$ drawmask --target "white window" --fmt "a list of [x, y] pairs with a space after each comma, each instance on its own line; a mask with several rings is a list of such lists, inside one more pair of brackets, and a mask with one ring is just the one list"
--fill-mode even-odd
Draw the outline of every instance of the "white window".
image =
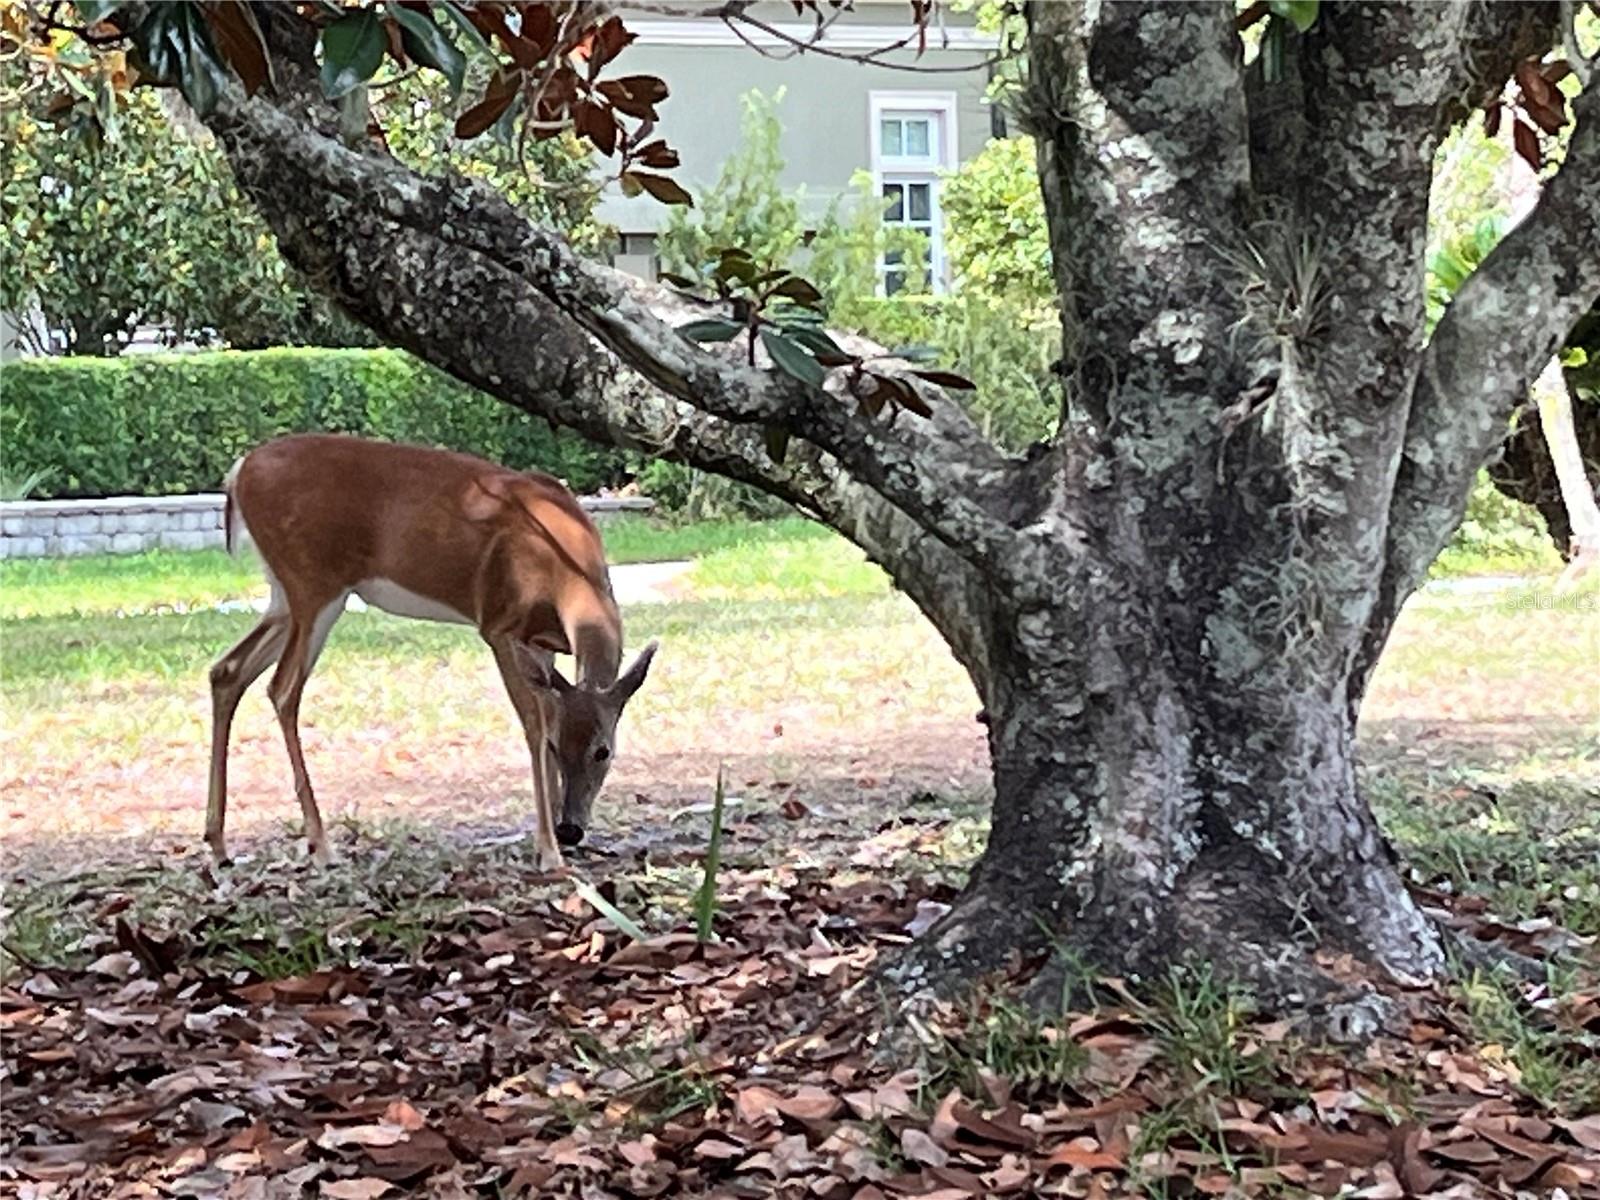
[[[934, 291], [944, 291], [946, 277], [940, 197], [940, 173], [956, 166], [956, 99], [954, 93], [872, 92], [869, 100], [874, 183], [883, 202], [885, 224], [904, 226], [922, 233], [926, 240], [926, 261], [921, 265]], [[892, 253], [879, 265], [883, 291], [891, 295], [905, 287], [908, 272], [897, 251]]]

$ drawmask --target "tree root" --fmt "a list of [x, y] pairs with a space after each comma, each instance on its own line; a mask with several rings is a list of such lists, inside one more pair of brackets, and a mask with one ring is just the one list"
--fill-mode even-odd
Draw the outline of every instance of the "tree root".
[[1548, 974], [1546, 966], [1543, 962], [1505, 946], [1478, 938], [1458, 930], [1443, 928], [1440, 933], [1449, 948], [1464, 966], [1491, 972], [1508, 969], [1526, 982], [1535, 983], [1545, 980]]
[[1132, 928], [1114, 912], [1098, 920], [1079, 920], [1051, 929], [1017, 899], [989, 893], [979, 881], [938, 925], [883, 969], [875, 980], [886, 1005], [887, 1047], [900, 1053], [917, 1043], [916, 1022], [938, 1002], [966, 993], [985, 976], [1043, 955], [1045, 962], [1022, 989], [1022, 1001], [1043, 1014], [1092, 1005], [1096, 980], [1115, 976], [1139, 993], [1167, 980], [1174, 969], [1205, 962], [1217, 982], [1248, 994], [1257, 1009], [1289, 1018], [1302, 1037], [1338, 1043], [1365, 1043], [1384, 1031], [1398, 1030], [1404, 1006], [1377, 986], [1389, 976], [1362, 956], [1318, 959], [1318, 950], [1349, 948], [1322, 933], [1293, 898], [1281, 875], [1246, 848], [1213, 855], [1204, 870], [1191, 872], [1144, 928]]

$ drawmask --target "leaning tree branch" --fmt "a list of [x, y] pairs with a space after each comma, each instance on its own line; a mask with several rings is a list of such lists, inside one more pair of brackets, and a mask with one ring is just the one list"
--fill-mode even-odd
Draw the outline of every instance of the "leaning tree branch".
[[1572, 105], [1577, 122], [1564, 162], [1530, 215], [1495, 248], [1462, 287], [1421, 355], [1391, 507], [1385, 566], [1375, 619], [1362, 654], [1367, 668], [1374, 664], [1393, 613], [1415, 587], [1455, 528], [1477, 470], [1490, 461], [1505, 439], [1512, 416], [1527, 401], [1531, 382], [1559, 349], [1577, 322], [1600, 297], [1600, 192], [1600, 89], [1590, 88]]
[[[894, 564], [896, 582], [929, 616], [976, 679], [989, 677], [984, 631], [987, 597], [985, 578], [880, 495], [848, 477], [834, 459], [805, 442], [792, 443], [783, 465], [772, 462], [758, 427], [732, 424], [663, 393], [577, 327], [520, 277], [484, 257], [447, 248], [419, 231], [405, 230], [392, 237], [385, 231], [365, 241], [362, 233], [332, 249], [315, 233], [295, 248], [313, 257], [318, 270], [344, 303], [397, 344], [510, 403], [601, 442], [667, 458], [755, 486], [791, 504], [850, 538], [877, 562]], [[416, 303], [446, 274], [484, 310], [501, 318], [493, 326]], [[693, 310], [674, 298], [664, 317], [686, 320]]]
[[[207, 123], [222, 137], [236, 170], [265, 212], [284, 201], [287, 180], [304, 195], [322, 195], [330, 206], [352, 205], [370, 221], [425, 234], [445, 247], [483, 256], [528, 282], [555, 309], [606, 344], [649, 382], [714, 417], [745, 426], [781, 425], [834, 457], [842, 467], [970, 561], [999, 570], [1015, 558], [1013, 534], [988, 506], [1001, 506], [1012, 463], [980, 435], [956, 405], [941, 401], [937, 421], [885, 423], [868, 418], [847, 398], [807, 386], [787, 376], [721, 360], [686, 341], [653, 311], [670, 295], [664, 288], [641, 289], [620, 272], [579, 258], [561, 235], [532, 225], [491, 189], [461, 181], [424, 178], [385, 156], [349, 147], [330, 134], [330, 119], [307, 64], [293, 54], [296, 80], [281, 84], [278, 97], [249, 96], [232, 86]], [[315, 111], [325, 118], [321, 125], [306, 115]], [[427, 358], [439, 357], [431, 347], [420, 348]]]

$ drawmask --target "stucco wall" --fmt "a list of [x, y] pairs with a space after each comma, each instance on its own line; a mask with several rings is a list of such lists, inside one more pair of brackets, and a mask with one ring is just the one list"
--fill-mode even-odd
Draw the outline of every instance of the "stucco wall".
[[[962, 162], [979, 152], [992, 133], [991, 112], [984, 99], [989, 75], [983, 64], [988, 52], [985, 48], [938, 49], [938, 34], [930, 35], [930, 48], [921, 62], [974, 67], [970, 70], [936, 74], [916, 73], [808, 54], [778, 60], [741, 45], [680, 45], [651, 40], [651, 32], [691, 23], [630, 19], [630, 27], [643, 26], [640, 39], [626, 51], [627, 72], [658, 75], [669, 85], [671, 96], [661, 107], [660, 135], [679, 151], [682, 163], [673, 175], [693, 193], [713, 185], [727, 156], [740, 143], [741, 96], [754, 89], [769, 95], [786, 88], [779, 113], [783, 128], [781, 149], [786, 165], [781, 180], [786, 189], [805, 188], [805, 209], [817, 215], [848, 185], [854, 172], [871, 168], [869, 96], [872, 91], [950, 93], [957, 102], [957, 156]], [[598, 215], [625, 233], [652, 233], [665, 221], [664, 207], [649, 197], [625, 198], [613, 183], [602, 197]], [[861, 6], [848, 20], [855, 29], [909, 29], [904, 4]], [[897, 53], [892, 61], [917, 62], [910, 53]], [[786, 24], [794, 25], [793, 8], [779, 6], [789, 14]]]

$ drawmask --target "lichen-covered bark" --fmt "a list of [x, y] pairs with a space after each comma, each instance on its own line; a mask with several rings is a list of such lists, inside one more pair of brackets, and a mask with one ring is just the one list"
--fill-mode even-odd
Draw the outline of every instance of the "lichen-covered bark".
[[[868, 421], [849, 399], [693, 346], [672, 331], [693, 314], [670, 293], [577, 258], [557, 233], [532, 227], [481, 185], [419, 177], [371, 149], [340, 142], [337, 117], [318, 96], [308, 28], [286, 7], [263, 11], [278, 62], [276, 94], [230, 94], [207, 121], [289, 257], [367, 326], [488, 392], [601, 440], [665, 455], [754, 484], [812, 514], [864, 547], [928, 615], [969, 671], [987, 719], [996, 795], [990, 843], [960, 904], [894, 972], [906, 987], [968, 979], [1022, 952], [1060, 944], [1110, 969], [1144, 975], [1191, 951], [1301, 1008], [1329, 998], [1309, 966], [1309, 943], [1341, 945], [1398, 980], [1428, 977], [1445, 962], [1438, 932], [1412, 902], [1355, 779], [1353, 732], [1363, 683], [1394, 614], [1447, 532], [1528, 377], [1600, 290], [1600, 178], [1596, 99], [1585, 97], [1567, 161], [1536, 212], [1487, 260], [1424, 350], [1420, 262], [1432, 150], [1450, 114], [1504, 78], [1531, 20], [1498, 5], [1325, 5], [1317, 29], [1290, 42], [1286, 80], [1271, 86], [1244, 69], [1230, 3], [1152, 4], [1073, 1], [1030, 5], [1030, 99], [1067, 340], [1062, 435], [1019, 460], [991, 446], [957, 406], [939, 398], [932, 420]], [[776, 422], [796, 435], [784, 464], [766, 456], [761, 430]]]

